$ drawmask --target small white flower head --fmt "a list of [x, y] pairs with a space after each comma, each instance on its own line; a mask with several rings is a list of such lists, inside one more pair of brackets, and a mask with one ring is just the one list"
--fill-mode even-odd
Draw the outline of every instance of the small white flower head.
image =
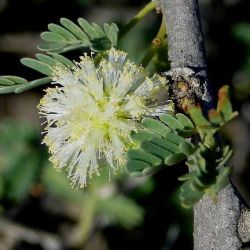
[[43, 141], [49, 148], [51, 155], [50, 160], [59, 170], [66, 166], [73, 185], [80, 187], [84, 187], [95, 172], [98, 176], [98, 169], [104, 163], [110, 165], [110, 170], [114, 171], [124, 166], [126, 159], [125, 154], [127, 149], [133, 145], [130, 135], [131, 131], [137, 131], [140, 127], [140, 121], [144, 115], [156, 115], [162, 112], [166, 112], [169, 106], [167, 102], [159, 106], [157, 97], [160, 91], [167, 88], [167, 80], [159, 75], [155, 75], [151, 77], [147, 77], [143, 68], [136, 65], [127, 59], [127, 53], [112, 48], [107, 53], [106, 58], [102, 59], [98, 66], [95, 66], [93, 59], [85, 54], [80, 61], [75, 63], [75, 67], [70, 69], [58, 66], [54, 69], [53, 83], [60, 85], [53, 88], [48, 88], [45, 95], [40, 102], [39, 107], [41, 116], [46, 118], [47, 124], [46, 131], [46, 135]]

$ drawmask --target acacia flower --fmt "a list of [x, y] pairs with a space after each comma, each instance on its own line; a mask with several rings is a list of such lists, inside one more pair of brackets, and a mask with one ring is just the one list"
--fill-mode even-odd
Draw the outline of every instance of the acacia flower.
[[95, 172], [98, 176], [98, 168], [104, 163], [109, 165], [111, 171], [115, 171], [125, 165], [126, 158], [125, 154], [127, 149], [133, 145], [130, 135], [131, 131], [137, 131], [140, 127], [140, 121], [143, 116], [156, 115], [167, 110], [169, 105], [166, 102], [158, 106], [158, 95], [167, 84], [166, 79], [158, 75], [148, 77], [142, 67], [136, 65], [127, 58], [127, 53], [113, 49], [107, 50], [107, 55], [96, 67], [92, 57], [85, 55], [80, 58], [80, 62], [75, 62], [75, 68], [69, 68], [57, 66], [54, 70], [53, 81], [57, 86], [53, 88], [48, 88], [45, 95], [41, 100], [38, 106], [41, 116], [46, 118], [47, 126], [45, 129], [46, 133], [43, 141], [48, 147], [51, 155], [50, 159], [54, 166], [59, 169], [66, 167], [73, 185], [80, 187], [84, 187]]

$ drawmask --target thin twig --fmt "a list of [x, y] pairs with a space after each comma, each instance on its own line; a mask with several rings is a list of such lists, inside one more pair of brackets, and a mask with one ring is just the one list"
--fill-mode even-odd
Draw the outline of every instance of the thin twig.
[[156, 4], [154, 2], [150, 2], [133, 17], [126, 25], [122, 30], [119, 35], [119, 40], [121, 40], [136, 24], [148, 14], [156, 8]]

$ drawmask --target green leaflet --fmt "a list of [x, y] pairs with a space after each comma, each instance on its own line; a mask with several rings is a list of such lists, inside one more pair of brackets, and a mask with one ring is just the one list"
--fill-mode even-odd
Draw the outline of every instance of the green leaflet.
[[17, 84], [10, 86], [5, 86], [1, 87], [0, 85], [0, 94], [17, 93], [21, 93], [23, 92], [34, 88], [48, 83], [51, 82], [51, 78], [49, 77], [46, 77], [42, 78], [28, 82], [27, 80], [25, 83], [21, 84]]
[[68, 41], [72, 41], [76, 40], [76, 36], [63, 27], [59, 25], [52, 23], [48, 25], [48, 30], [52, 32], [53, 34], [57, 34], [62, 36], [63, 37]]
[[227, 146], [223, 148], [222, 151], [222, 155], [220, 161], [218, 162], [219, 166], [224, 166], [231, 158], [233, 154], [233, 151], [229, 148], [231, 147]]
[[0, 81], [0, 85], [5, 86], [10, 86], [16, 84], [14, 82], [6, 78], [2, 78], [1, 76]]
[[106, 23], [104, 23], [104, 27], [103, 27], [105, 32], [107, 36], [111, 42], [112, 46], [116, 46], [116, 45], [118, 41], [118, 35], [117, 37], [118, 28], [116, 24], [114, 23], [113, 23], [110, 25]]
[[186, 142], [186, 140], [178, 135], [174, 133], [170, 133], [166, 135], [166, 140], [168, 140], [170, 142], [177, 144], [179, 144], [183, 142]]
[[194, 125], [190, 119], [185, 115], [181, 113], [178, 113], [175, 115], [178, 120], [182, 125], [185, 129], [194, 129]]
[[178, 154], [174, 154], [170, 155], [165, 158], [164, 163], [168, 166], [176, 165], [177, 164], [186, 159], [186, 156], [184, 154], [180, 153]]
[[73, 62], [67, 58], [59, 54], [54, 53], [50, 53], [51, 55], [56, 61], [61, 63], [67, 67], [72, 68], [75, 66]]
[[160, 120], [163, 122], [169, 127], [173, 130], [177, 131], [178, 130], [182, 130], [184, 127], [180, 121], [174, 117], [168, 114], [164, 114], [159, 116]]
[[229, 182], [229, 176], [230, 176], [232, 172], [232, 168], [226, 167], [225, 168], [221, 168], [219, 171], [219, 173], [217, 177], [216, 178], [215, 188], [216, 188], [215, 192], [217, 193], [225, 187]]
[[65, 67], [65, 65], [55, 59], [54, 58], [44, 54], [36, 54], [36, 57], [39, 61], [44, 63], [50, 66], [60, 65], [61, 67]]
[[212, 136], [227, 122], [228, 122], [236, 116], [237, 116], [237, 112], [233, 112], [232, 103], [231, 105], [230, 99], [229, 88], [228, 86], [224, 86], [219, 90], [218, 94], [218, 98], [217, 109], [213, 109], [209, 110], [208, 115], [208, 119], [204, 116], [201, 109], [197, 107], [190, 107], [188, 111], [193, 121], [198, 129], [203, 140], [207, 137]]
[[6, 94], [13, 93], [15, 91], [16, 87], [16, 85], [12, 85], [14, 86], [0, 86], [0, 94]]
[[21, 77], [14, 76], [8, 75], [4, 75], [6, 76], [0, 76], [0, 82], [2, 79], [6, 79], [14, 83], [15, 84], [23, 84], [27, 82], [27, 80]]
[[213, 125], [218, 126], [223, 123], [223, 119], [222, 114], [218, 112], [214, 109], [210, 109], [212, 110], [209, 110], [208, 116], [209, 120]]
[[27, 82], [27, 80], [23, 78], [15, 76], [0, 76], [0, 94], [5, 94], [14, 92], [18, 85], [26, 84]]
[[130, 158], [127, 162], [127, 166], [126, 164], [128, 171], [134, 171], [132, 172], [140, 171], [146, 168], [150, 167], [150, 164], [144, 161], [138, 160], [130, 160]]
[[193, 152], [194, 154], [195, 149], [194, 145], [191, 143], [187, 141], [184, 142], [184, 141], [180, 143], [179, 146], [180, 150], [185, 154], [187, 155], [187, 156], [192, 154]]
[[92, 21], [92, 26], [95, 30], [99, 37], [101, 37], [105, 35], [105, 33], [101, 27], [97, 24], [93, 22]]
[[237, 112], [233, 112], [232, 104], [231, 103], [229, 97], [230, 99], [230, 93], [229, 86], [223, 86], [219, 91], [218, 96], [218, 100], [217, 107], [216, 111], [215, 109], [210, 110], [208, 116], [211, 123], [215, 126], [222, 126], [227, 122], [234, 118], [237, 114]]
[[39, 61], [35, 59], [29, 58], [23, 58], [22, 60], [21, 58], [21, 63], [26, 66], [43, 74], [47, 76], [52, 76], [52, 71], [51, 66], [43, 62]]
[[17, 86], [17, 88], [13, 91], [16, 93], [21, 93], [23, 92], [34, 88], [48, 83], [51, 82], [51, 78], [47, 77], [43, 77], [45, 78], [42, 78], [28, 82], [28, 83], [20, 85], [21, 86]]
[[69, 31], [76, 36], [79, 40], [84, 41], [88, 41], [88, 37], [87, 36], [80, 27], [75, 24], [75, 23], [70, 20], [65, 18], [61, 18], [60, 21], [61, 24]]
[[56, 43], [60, 42], [61, 43], [66, 43], [67, 39], [64, 37], [56, 33], [50, 32], [44, 32], [41, 34], [41, 38], [46, 41], [48, 42], [52, 42]]
[[196, 107], [192, 107], [189, 109], [189, 113], [192, 119], [196, 126], [202, 129], [208, 129], [212, 128], [211, 124], [204, 116], [200, 108]]
[[188, 173], [183, 175], [179, 177], [178, 178], [179, 181], [185, 181], [190, 179], [194, 177], [195, 176], [195, 172], [190, 172]]
[[142, 122], [142, 123], [145, 127], [146, 128], [152, 131], [153, 132], [165, 137], [170, 131], [170, 129], [162, 123], [161, 122], [156, 120], [152, 118], [144, 118]]
[[138, 142], [149, 141], [151, 139], [152, 139], [153, 136], [156, 136], [152, 133], [147, 131], [143, 131], [141, 130], [137, 132], [132, 131], [134, 132], [131, 133], [131, 137], [134, 141]]
[[60, 18], [60, 25], [52, 23], [48, 25], [48, 31], [42, 32], [41, 37], [45, 44], [40, 45], [38, 48], [42, 51], [62, 53], [72, 50], [79, 49], [84, 47], [88, 47], [95, 52], [99, 52], [104, 51], [117, 46], [118, 33], [118, 29], [117, 25], [113, 23], [109, 24], [105, 23], [102, 27], [95, 23], [91, 24], [82, 18], [78, 18], [77, 24], [66, 18]]
[[176, 154], [181, 153], [181, 152], [178, 146], [174, 143], [164, 138], [153, 137], [151, 141], [152, 143], [157, 145], [167, 150], [173, 154]]
[[204, 194], [204, 192], [196, 190], [198, 191], [195, 192], [193, 191], [190, 184], [192, 184], [188, 181], [181, 186], [180, 193], [180, 197], [181, 203], [183, 207], [188, 208], [192, 207], [193, 205], [194, 204], [201, 199]]
[[223, 86], [219, 91], [218, 95], [218, 99], [217, 110], [223, 117], [225, 122], [226, 122], [232, 119], [236, 115], [233, 111], [233, 109], [230, 100], [229, 86]]
[[79, 17], [78, 22], [81, 27], [86, 33], [90, 39], [98, 38], [99, 37], [98, 33], [94, 27], [86, 20], [82, 18], [80, 18]]
[[153, 155], [142, 150], [130, 150], [128, 153], [128, 158], [137, 160], [144, 161], [152, 165], [152, 166], [156, 166], [161, 164], [161, 159]]
[[63, 49], [67, 46], [66, 45], [65, 43], [43, 43], [45, 44], [40, 44], [38, 47], [38, 48], [40, 51], [49, 52], [47, 53], [52, 52], [56, 52], [60, 51], [62, 52], [66, 49]]
[[144, 149], [147, 152], [149, 152], [156, 156], [161, 158], [161, 159], [165, 160], [165, 158], [173, 154], [169, 151], [165, 149], [158, 145], [151, 142], [149, 142], [145, 141], [147, 142], [142, 142], [141, 146], [143, 150]]

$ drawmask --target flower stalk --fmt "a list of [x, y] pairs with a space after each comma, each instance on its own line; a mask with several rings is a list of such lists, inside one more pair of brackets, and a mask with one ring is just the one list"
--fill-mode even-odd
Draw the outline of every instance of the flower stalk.
[[158, 49], [162, 46], [164, 38], [165, 38], [167, 30], [166, 29], [165, 20], [164, 16], [162, 16], [162, 20], [161, 25], [158, 32], [156, 36], [153, 40], [146, 54], [143, 58], [141, 62], [141, 64], [143, 67], [147, 67], [150, 62], [156, 53]]

